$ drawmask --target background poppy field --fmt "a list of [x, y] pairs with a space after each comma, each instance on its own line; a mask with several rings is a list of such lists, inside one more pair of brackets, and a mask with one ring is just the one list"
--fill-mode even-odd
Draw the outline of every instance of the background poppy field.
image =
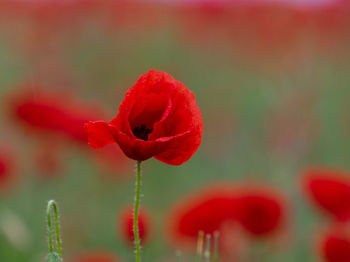
[[[115, 143], [99, 151], [88, 146], [83, 126], [87, 121], [113, 119], [126, 91], [149, 69], [165, 71], [184, 84], [194, 93], [203, 118], [204, 132], [199, 150], [189, 161], [179, 166], [169, 166], [153, 159], [143, 162], [142, 233], [143, 261], [167, 262], [176, 261], [176, 251], [181, 249], [184, 261], [193, 261], [196, 250], [185, 244], [201, 229], [210, 232], [220, 228], [221, 261], [315, 261], [350, 262], [350, 119], [350, 4], [345, 0], [298, 0], [253, 1], [223, 0], [219, 1], [185, 0], [150, 1], [74, 0], [56, 1], [0, 0], [0, 262], [25, 262], [44, 261], [47, 249], [45, 209], [48, 199], [54, 199], [59, 203], [64, 261], [83, 262], [133, 261], [134, 255], [130, 237], [128, 214], [133, 200], [135, 172], [135, 162], [125, 157]], [[239, 204], [231, 207], [231, 192], [236, 193]], [[258, 207], [250, 214], [250, 206]]]

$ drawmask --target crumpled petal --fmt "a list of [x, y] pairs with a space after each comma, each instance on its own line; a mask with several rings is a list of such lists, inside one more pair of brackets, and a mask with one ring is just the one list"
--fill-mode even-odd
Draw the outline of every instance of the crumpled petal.
[[134, 139], [130, 137], [116, 129], [111, 125], [109, 125], [109, 129], [113, 135], [115, 140], [119, 145], [123, 152], [130, 158], [139, 161], [143, 161], [148, 159], [154, 156], [162, 153], [179, 143], [184, 137], [188, 136], [190, 132], [186, 132], [173, 137], [160, 138], [155, 140], [146, 141], [139, 139]]
[[189, 160], [196, 151], [200, 145], [203, 131], [203, 125], [201, 113], [198, 107], [193, 93], [178, 81], [176, 84], [177, 88], [177, 92], [174, 96], [172, 100], [173, 105], [172, 110], [167, 118], [163, 121], [155, 125], [151, 138], [154, 136], [158, 137], [169, 134], [173, 135], [179, 133], [190, 130], [190, 133], [186, 136], [182, 137], [182, 139], [178, 140], [169, 147], [167, 151], [155, 156], [156, 159], [162, 162], [173, 165], [179, 165]]

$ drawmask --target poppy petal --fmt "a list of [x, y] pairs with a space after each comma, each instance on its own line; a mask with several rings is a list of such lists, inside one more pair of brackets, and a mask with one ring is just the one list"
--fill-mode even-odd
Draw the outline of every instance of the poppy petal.
[[172, 146], [174, 146], [179, 143], [182, 139], [190, 133], [186, 132], [173, 137], [165, 137], [154, 140], [147, 141], [140, 139], [134, 139], [121, 132], [110, 125], [110, 130], [112, 133], [115, 140], [126, 155], [130, 158], [135, 160], [142, 161], [146, 160], [154, 156], [154, 155], [158, 155], [165, 151]]
[[87, 130], [88, 136], [88, 141], [89, 143], [92, 147], [97, 149], [105, 146], [111, 143], [115, 142], [114, 138], [111, 133], [109, 126], [109, 124], [103, 121], [97, 121], [93, 122], [89, 122], [85, 124], [85, 129]]

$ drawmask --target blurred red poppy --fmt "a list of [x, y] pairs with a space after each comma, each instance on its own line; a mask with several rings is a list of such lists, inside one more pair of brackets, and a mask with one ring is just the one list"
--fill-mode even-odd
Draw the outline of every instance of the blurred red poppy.
[[123, 151], [129, 158], [140, 161], [153, 157], [165, 163], [173, 165], [179, 165], [187, 161], [197, 150], [200, 144], [203, 130], [202, 118], [193, 93], [181, 83], [173, 79], [170, 75], [160, 71], [151, 70], [147, 73], [142, 75], [137, 82], [127, 93], [119, 108], [119, 112], [116, 118], [109, 123], [102, 121], [90, 122], [86, 124], [88, 135], [90, 145], [95, 148], [101, 148], [110, 143], [117, 142]]
[[87, 137], [84, 128], [84, 123], [92, 118], [98, 118], [101, 114], [102, 110], [95, 107], [86, 106], [74, 100], [67, 95], [57, 93], [48, 91], [43, 91], [42, 87], [38, 85], [25, 85], [25, 90], [13, 96], [10, 102], [10, 116], [18, 121], [25, 128], [31, 132], [47, 135], [58, 135], [73, 141], [87, 143]]
[[174, 243], [184, 245], [193, 245], [197, 240], [199, 232], [202, 231], [206, 234], [212, 234], [216, 231], [220, 230], [224, 223], [235, 221], [236, 217], [235, 209], [236, 207], [235, 194], [234, 196], [235, 189], [233, 186], [217, 186], [211, 187], [185, 198], [179, 202], [172, 208], [168, 217], [168, 222], [169, 236]]
[[281, 228], [286, 218], [286, 206], [285, 197], [279, 193], [276, 192], [273, 188], [265, 187], [260, 187], [250, 186], [252, 187], [242, 188], [238, 194], [236, 208], [237, 218], [239, 222], [247, 232], [256, 237], [266, 237], [277, 233]]
[[320, 252], [322, 257], [324, 261], [329, 262], [350, 262], [350, 235], [346, 230], [337, 228], [339, 229], [332, 230], [324, 235], [321, 240], [320, 245]]
[[225, 185], [223, 186], [214, 186], [207, 190], [202, 191], [179, 202], [171, 211], [169, 217], [169, 235], [171, 240], [177, 244], [188, 244], [193, 246], [198, 236], [199, 231], [203, 231], [206, 234], [212, 234], [216, 231], [221, 231], [223, 238], [231, 238], [225, 234], [231, 230], [231, 236], [237, 235], [237, 231], [241, 227], [243, 233], [252, 237], [267, 237], [275, 235], [281, 230], [286, 221], [287, 214], [287, 207], [285, 197], [270, 187], [264, 186], [233, 186]]
[[88, 252], [83, 254], [71, 260], [71, 262], [117, 262], [122, 261], [116, 257], [113, 253], [104, 251], [98, 251], [92, 252], [94, 251], [90, 251]]
[[[60, 154], [62, 150], [74, 144], [84, 148], [88, 148], [87, 134], [84, 125], [88, 120], [101, 118], [104, 114], [102, 109], [98, 106], [79, 102], [70, 95], [51, 91], [44, 90], [42, 86], [33, 84], [26, 85], [9, 99], [9, 116], [25, 131], [39, 139], [41, 147], [37, 152], [35, 160], [36, 167], [45, 174], [53, 174], [60, 170]], [[93, 156], [97, 158], [103, 165], [108, 167], [113, 166], [114, 169], [123, 170], [129, 164], [119, 148], [117, 146], [107, 148], [98, 152], [94, 152]], [[113, 158], [110, 157], [113, 153]]]
[[340, 170], [323, 168], [312, 168], [304, 171], [303, 184], [303, 188], [306, 193], [311, 199], [314, 204], [318, 207], [330, 215], [335, 219], [339, 221], [348, 221], [350, 218], [350, 178], [348, 173], [344, 171]]
[[[126, 207], [120, 214], [118, 218], [118, 225], [123, 238], [127, 244], [134, 245], [134, 241], [133, 218], [133, 209], [129, 207]], [[138, 218], [139, 238], [140, 236], [141, 245], [145, 243], [149, 237], [151, 229], [150, 215], [148, 213], [145, 209], [140, 209]]]

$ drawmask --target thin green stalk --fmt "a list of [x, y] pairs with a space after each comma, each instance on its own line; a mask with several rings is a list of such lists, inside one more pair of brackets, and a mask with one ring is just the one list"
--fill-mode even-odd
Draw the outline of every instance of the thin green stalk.
[[60, 258], [62, 258], [62, 254], [61, 239], [60, 234], [59, 221], [58, 210], [56, 202], [54, 200], [50, 200], [48, 203], [47, 208], [47, 213], [46, 211], [47, 216], [48, 234], [49, 252], [52, 253], [53, 253], [53, 247], [52, 230], [51, 211], [52, 209], [54, 213], [55, 222], [56, 238], [56, 244], [57, 252]]
[[204, 253], [204, 258], [205, 262], [210, 262], [210, 258], [211, 254], [210, 250], [211, 248], [211, 236], [212, 235], [208, 234], [206, 236], [206, 247]]
[[136, 262], [140, 262], [141, 260], [141, 250], [139, 233], [138, 222], [138, 217], [140, 201], [141, 181], [141, 161], [137, 161], [137, 170], [136, 187], [135, 191], [134, 208], [133, 224], [134, 232], [134, 239], [136, 258]]
[[198, 261], [202, 261], [203, 252], [204, 240], [204, 231], [199, 231], [198, 235], [197, 244], [197, 253]]
[[212, 262], [219, 262], [219, 241], [220, 235], [219, 231], [215, 231], [214, 234], [214, 240], [213, 257]]

